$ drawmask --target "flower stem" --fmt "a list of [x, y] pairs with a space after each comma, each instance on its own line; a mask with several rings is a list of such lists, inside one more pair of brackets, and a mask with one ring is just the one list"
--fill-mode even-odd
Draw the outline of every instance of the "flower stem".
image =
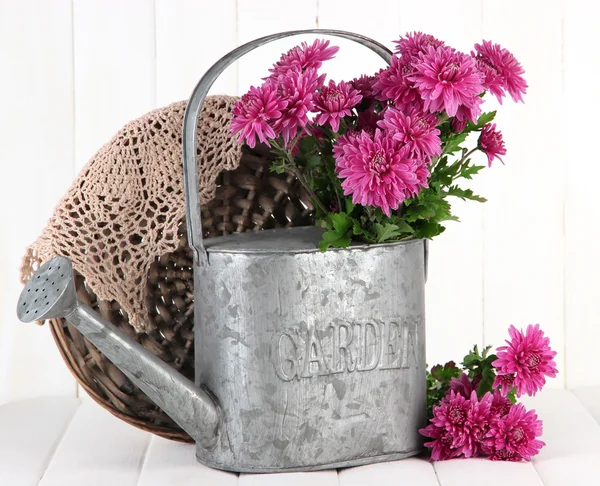
[[336, 182], [331, 174], [329, 174], [329, 177], [332, 183], [332, 187], [334, 188], [335, 195], [337, 200], [338, 208], [338, 212], [342, 212], [343, 208], [342, 207], [342, 198], [339, 193], [336, 187]]
[[459, 162], [459, 169], [462, 168], [463, 163], [476, 151], [478, 150], [478, 147], [475, 147], [464, 155], [465, 156], [461, 158]]
[[300, 171], [298, 170], [291, 169], [291, 171], [313, 199], [317, 205], [325, 215], [329, 212], [324, 205], [306, 181]]
[[469, 151], [459, 160], [458, 165], [457, 176], [453, 177], [453, 183], [456, 178], [462, 177], [460, 176], [464, 164], [473, 153], [478, 150], [478, 147], [476, 147]]
[[441, 125], [445, 122], [450, 118], [447, 114], [447, 113], [444, 112], [440, 117], [436, 126], [440, 126]]
[[287, 159], [289, 163], [289, 167], [288, 168], [296, 177], [301, 184], [307, 191], [316, 204], [321, 210], [325, 215], [329, 212], [313, 190], [307, 182], [300, 170], [297, 166], [289, 150], [284, 150]]

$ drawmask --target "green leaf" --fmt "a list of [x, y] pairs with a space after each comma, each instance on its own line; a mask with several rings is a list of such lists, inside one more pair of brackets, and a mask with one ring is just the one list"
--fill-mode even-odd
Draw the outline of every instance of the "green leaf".
[[271, 171], [280, 174], [284, 173], [287, 169], [288, 165], [287, 161], [284, 159], [276, 159], [271, 163], [270, 168]]
[[494, 119], [496, 115], [496, 110], [491, 112], [483, 113], [477, 121], [477, 124], [472, 123], [474, 122], [469, 121], [463, 133], [472, 131], [481, 130], [483, 126], [490, 122]]
[[452, 360], [443, 366], [439, 365], [435, 366], [426, 372], [427, 396], [427, 412], [430, 419], [433, 415], [432, 410], [433, 406], [439, 403], [439, 401], [443, 399], [447, 392], [452, 378], [459, 378], [461, 374], [461, 371]]
[[312, 169], [316, 167], [321, 164], [322, 158], [321, 160], [321, 156], [317, 155], [312, 155], [307, 157], [306, 162], [306, 166], [308, 169]]
[[420, 220], [427, 220], [431, 218], [435, 215], [435, 211], [423, 205], [418, 204], [408, 208], [404, 214], [406, 221], [413, 223]]
[[485, 202], [488, 200], [480, 196], [475, 195], [471, 189], [462, 189], [456, 186], [450, 186], [444, 193], [445, 195], [458, 197], [464, 200], [468, 199], [473, 200], [480, 202]]
[[376, 223], [373, 226], [375, 230], [377, 237], [377, 242], [381, 243], [392, 240], [402, 235], [402, 231], [399, 230], [399, 226], [391, 223], [384, 224]]
[[480, 171], [486, 167], [484, 166], [473, 166], [465, 165], [462, 170], [461, 168], [460, 176], [466, 179], [472, 179], [472, 176], [476, 174]]
[[429, 239], [437, 236], [445, 231], [445, 227], [437, 223], [423, 221], [415, 228], [415, 232], [414, 234], [415, 238], [424, 238]]
[[475, 345], [472, 351], [469, 352], [464, 358], [462, 364], [466, 368], [471, 369], [475, 366], [479, 365], [482, 359], [479, 353], [478, 347], [479, 346]]
[[434, 366], [431, 370], [432, 376], [439, 381], [445, 381], [449, 382], [453, 378], [459, 378], [461, 375], [461, 370], [457, 367], [455, 362], [450, 361], [443, 365], [438, 365]]
[[479, 382], [477, 389], [477, 395], [481, 398], [487, 392], [491, 392], [494, 380], [496, 375], [493, 369], [489, 367], [483, 367], [480, 372], [481, 380]]
[[348, 230], [353, 226], [353, 220], [348, 214], [344, 212], [336, 213], [331, 214], [331, 218], [333, 225], [334, 229], [342, 235], [348, 232]]
[[463, 366], [467, 372], [470, 380], [476, 380], [479, 382], [477, 392], [478, 396], [481, 397], [487, 392], [491, 392], [496, 375], [495, 369], [492, 364], [498, 357], [494, 354], [488, 355], [492, 347], [487, 345], [480, 354], [477, 344], [473, 349], [466, 355], [462, 363]]
[[341, 237], [336, 231], [329, 231], [324, 233], [323, 238], [319, 243], [319, 249], [324, 253], [328, 248], [332, 246], [340, 248], [345, 248], [349, 246], [351, 242], [351, 237]]
[[490, 355], [492, 356], [488, 357], [488, 353], [492, 348], [492, 346], [491, 345], [487, 345], [482, 352], [482, 357], [484, 358], [488, 358], [488, 359], [493, 356], [494, 360], [498, 358], [494, 355]]
[[336, 230], [329, 230], [323, 234], [322, 239], [319, 244], [320, 251], [325, 251], [331, 246], [344, 248], [349, 246], [351, 239], [350, 237]]
[[400, 232], [403, 233], [413, 234], [414, 230], [411, 225], [408, 224], [405, 220], [400, 217], [393, 217], [392, 220], [393, 224], [395, 224]]
[[515, 387], [514, 387], [508, 392], [507, 397], [508, 399], [511, 404], [515, 404], [517, 401], [516, 391], [517, 391]]
[[443, 156], [437, 163], [432, 170], [431, 179], [432, 182], [439, 182], [440, 185], [450, 185], [457, 174], [458, 168], [459, 166], [458, 161], [448, 166], [448, 160], [447, 156]]
[[484, 113], [478, 118], [477, 125], [480, 128], [494, 120], [495, 117], [497, 113], [496, 111], [492, 111], [490, 112]]
[[468, 134], [467, 132], [463, 132], [451, 138], [447, 141], [443, 151], [444, 154], [452, 154], [462, 149], [461, 148], [460, 145], [465, 141]]
[[299, 142], [298, 143], [299, 149], [301, 154], [305, 155], [310, 153], [314, 151], [316, 148], [316, 140], [314, 136], [306, 136], [308, 137], [301, 138]]
[[353, 203], [351, 198], [350, 197], [346, 197], [345, 200], [346, 209], [346, 213], [351, 214], [354, 209], [356, 205]]
[[354, 220], [346, 213], [341, 212], [339, 213], [330, 213], [325, 221], [325, 225], [330, 231], [325, 232], [319, 245], [320, 251], [325, 251], [332, 246], [341, 248], [345, 248], [349, 246], [351, 242], [351, 238], [350, 231], [352, 228]]
[[414, 223], [421, 220], [426, 220], [432, 222], [439, 222], [447, 220], [457, 220], [457, 218], [451, 214], [451, 206], [443, 197], [440, 193], [430, 188], [422, 190], [418, 197], [410, 202], [403, 214], [403, 218], [410, 223]]
[[369, 243], [376, 243], [376, 236], [371, 232], [362, 226], [358, 220], [354, 220], [353, 227], [353, 234], [359, 237]]
[[447, 166], [448, 158], [449, 157], [445, 156], [438, 159], [439, 158], [433, 158], [432, 161], [432, 166], [434, 167], [434, 171], [437, 170], [442, 170]]

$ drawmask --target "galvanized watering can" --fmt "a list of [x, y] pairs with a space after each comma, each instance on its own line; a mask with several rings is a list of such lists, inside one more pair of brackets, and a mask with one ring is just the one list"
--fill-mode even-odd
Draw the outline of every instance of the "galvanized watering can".
[[260, 45], [291, 35], [307, 33], [329, 34], [354, 40], [372, 49], [389, 63], [391, 52], [371, 39], [341, 31], [309, 30], [276, 34], [243, 45], [218, 61], [202, 78], [192, 94], [184, 119], [183, 158], [189, 240], [194, 252], [196, 383], [189, 381], [76, 298], [71, 262], [60, 256], [42, 266], [24, 289], [18, 304], [18, 316], [23, 322], [65, 317], [175, 421], [196, 440], [198, 461], [214, 468], [243, 472], [305, 471], [350, 466], [405, 458], [423, 450], [418, 430], [426, 421], [424, 288], [427, 258], [426, 241], [419, 240], [379, 245], [359, 245], [321, 252], [316, 248], [322, 231], [315, 227], [271, 230], [202, 240], [200, 201], [197, 187], [196, 126], [200, 108], [212, 83], [229, 64]]

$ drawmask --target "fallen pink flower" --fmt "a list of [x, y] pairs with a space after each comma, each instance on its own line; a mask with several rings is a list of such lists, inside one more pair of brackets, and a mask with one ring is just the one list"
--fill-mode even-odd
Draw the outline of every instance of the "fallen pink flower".
[[550, 348], [550, 339], [544, 335], [538, 324], [534, 325], [529, 325], [525, 333], [516, 329], [512, 324], [509, 329], [511, 340], [507, 340], [507, 346], [502, 346], [497, 349], [498, 358], [491, 364], [498, 369], [498, 375], [514, 375], [514, 383], [518, 396], [525, 394], [532, 396], [545, 385], [545, 377], [555, 377], [558, 372], [553, 358], [558, 354]]

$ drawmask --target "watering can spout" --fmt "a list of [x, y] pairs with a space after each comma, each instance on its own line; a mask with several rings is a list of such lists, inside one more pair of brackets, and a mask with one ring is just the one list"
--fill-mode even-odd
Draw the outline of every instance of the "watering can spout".
[[44, 264], [33, 276], [23, 290], [18, 303], [17, 314], [21, 321], [26, 322], [56, 318], [65, 318], [70, 322], [113, 363], [121, 370], [200, 445], [208, 449], [215, 445], [221, 418], [220, 410], [213, 395], [203, 388], [199, 387], [172, 368], [134, 340], [77, 299], [71, 263], [67, 258], [59, 256]]

